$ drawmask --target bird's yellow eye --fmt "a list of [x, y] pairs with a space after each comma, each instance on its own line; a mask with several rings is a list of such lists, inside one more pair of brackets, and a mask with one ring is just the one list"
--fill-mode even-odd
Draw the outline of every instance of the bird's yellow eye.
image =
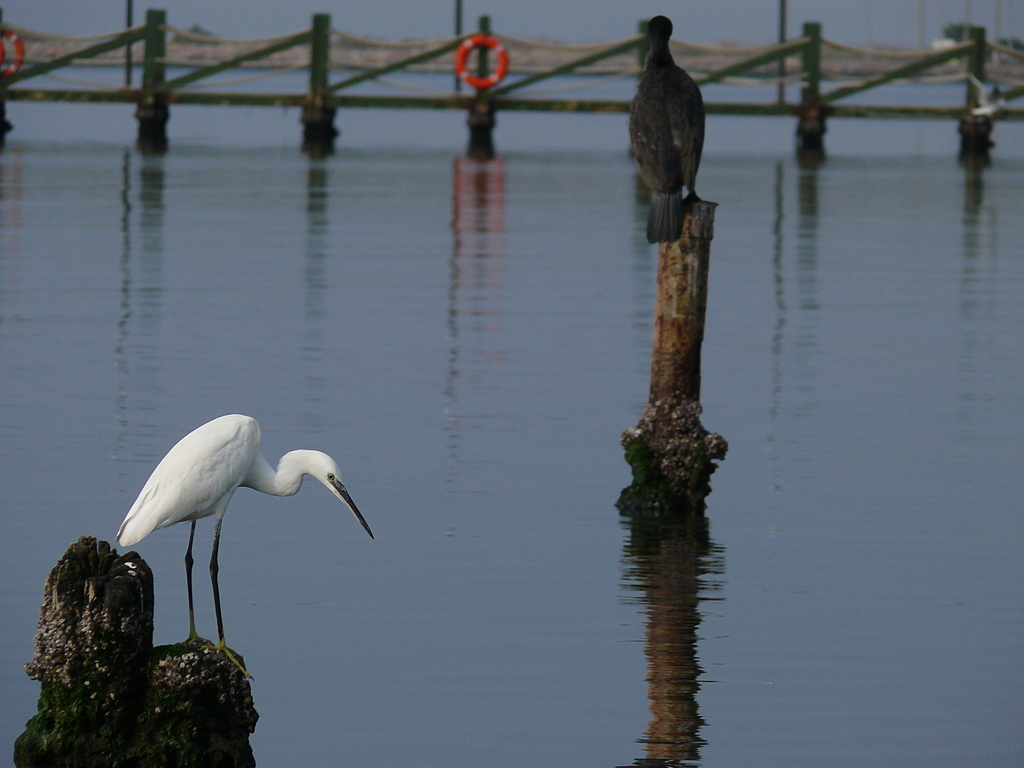
[[328, 481], [332, 482], [336, 479], [334, 474], [332, 473], [328, 473], [327, 477]]

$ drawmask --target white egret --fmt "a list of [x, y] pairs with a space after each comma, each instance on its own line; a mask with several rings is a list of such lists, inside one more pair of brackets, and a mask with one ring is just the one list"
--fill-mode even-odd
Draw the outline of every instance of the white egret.
[[192, 549], [196, 520], [210, 515], [216, 518], [210, 568], [218, 631], [217, 647], [238, 662], [225, 644], [218, 581], [218, 551], [222, 519], [233, 494], [238, 487], [248, 487], [274, 496], [292, 496], [300, 489], [304, 475], [308, 474], [320, 481], [344, 503], [372, 538], [373, 534], [339, 477], [338, 467], [332, 458], [320, 451], [294, 450], [282, 456], [275, 471], [260, 452], [260, 429], [254, 418], [233, 414], [217, 418], [199, 427], [180, 440], [157, 465], [120, 527], [116, 538], [121, 546], [133, 545], [155, 530], [186, 521], [192, 521], [185, 559], [189, 609], [190, 641], [197, 640], [192, 589]]

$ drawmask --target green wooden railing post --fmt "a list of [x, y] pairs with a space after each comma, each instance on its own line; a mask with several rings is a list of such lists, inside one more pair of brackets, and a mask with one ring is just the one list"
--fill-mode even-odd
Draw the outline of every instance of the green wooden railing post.
[[166, 71], [166, 43], [165, 39], [166, 11], [159, 9], [147, 9], [144, 39], [143, 76], [139, 102], [135, 114], [138, 121], [137, 146], [142, 150], [160, 152], [167, 149], [167, 140], [166, 126], [169, 119], [169, 110], [167, 104], [167, 94], [157, 89], [164, 82]]
[[[489, 62], [488, 49], [482, 46], [477, 49], [478, 54], [477, 63], [477, 76], [483, 78], [488, 77]], [[482, 35], [490, 35], [491, 30], [490, 19], [489, 15], [481, 15], [478, 21], [478, 32]]]
[[965, 112], [959, 123], [960, 145], [960, 158], [966, 162], [985, 161], [994, 142], [990, 139], [993, 127], [991, 115], [975, 115], [972, 110], [979, 106], [978, 86], [973, 83], [972, 78], [982, 85], [985, 81], [985, 60], [987, 52], [985, 27], [970, 26], [966, 31], [966, 41], [971, 43], [967, 53], [966, 73], [971, 76], [966, 83], [966, 107]]
[[821, 24], [816, 22], [806, 22], [803, 26], [803, 37], [809, 39], [802, 52], [802, 65], [804, 77], [804, 85], [802, 93], [802, 100], [816, 102], [820, 100], [820, 88], [821, 72], [820, 68], [821, 50]]
[[650, 40], [648, 34], [648, 20], [642, 20], [638, 22], [638, 33], [641, 37], [641, 41], [638, 46], [637, 51], [639, 68], [642, 72], [646, 64], [646, 60], [650, 49]]
[[153, 97], [157, 86], [164, 82], [166, 70], [165, 64], [166, 50], [165, 32], [163, 28], [166, 24], [166, 11], [158, 9], [148, 9], [146, 16], [146, 27], [144, 41], [143, 79], [142, 86], [144, 99]]
[[[967, 31], [967, 39], [972, 45], [968, 52], [967, 63], [967, 72], [980, 82], [985, 82], [985, 61], [987, 53], [986, 40], [986, 32], [984, 27], [970, 26]], [[968, 81], [967, 94], [967, 102], [969, 109], [978, 106], [975, 90]]]
[[319, 103], [324, 99], [327, 87], [329, 56], [329, 40], [330, 18], [329, 14], [313, 14], [312, 19], [312, 33], [310, 47], [309, 97], [312, 102]]
[[333, 124], [336, 109], [332, 95], [328, 88], [328, 81], [330, 46], [330, 16], [326, 14], [313, 14], [312, 19], [312, 27], [310, 43], [310, 64], [309, 87], [301, 118], [303, 126], [303, 149], [312, 155], [329, 154], [333, 149], [333, 143], [339, 133]]
[[798, 142], [798, 153], [807, 160], [820, 159], [824, 152], [823, 136], [826, 131], [826, 112], [821, 101], [820, 85], [821, 79], [821, 53], [822, 25], [817, 22], [805, 22], [803, 26], [803, 36], [807, 41], [803, 46], [801, 59], [804, 81], [801, 96], [801, 102], [797, 110], [798, 118], [797, 132]]
[[[494, 101], [491, 93], [487, 90], [477, 89], [470, 104], [467, 122], [470, 132], [467, 154], [470, 158], [486, 160], [492, 159], [495, 154], [493, 142], [493, 129], [496, 124]], [[477, 77], [487, 78], [489, 65], [487, 48], [482, 46], [478, 50]], [[482, 14], [478, 21], [478, 32], [483, 35], [489, 35], [491, 31], [490, 17]]]

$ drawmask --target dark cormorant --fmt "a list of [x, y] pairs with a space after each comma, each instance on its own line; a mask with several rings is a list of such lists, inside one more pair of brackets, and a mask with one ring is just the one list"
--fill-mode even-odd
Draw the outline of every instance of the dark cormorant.
[[698, 200], [695, 190], [695, 181], [704, 142], [705, 112], [700, 90], [691, 77], [673, 62], [668, 43], [673, 29], [672, 22], [664, 16], [656, 16], [649, 21], [650, 50], [631, 105], [629, 127], [633, 156], [642, 178], [653, 193], [647, 228], [648, 242], [673, 242], [681, 237], [683, 207], [682, 186], [688, 187], [686, 202]]

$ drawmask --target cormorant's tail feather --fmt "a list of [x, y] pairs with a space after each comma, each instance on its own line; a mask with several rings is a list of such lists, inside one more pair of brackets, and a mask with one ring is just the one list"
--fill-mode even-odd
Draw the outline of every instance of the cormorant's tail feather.
[[647, 226], [647, 239], [651, 243], [674, 242], [681, 237], [683, 222], [683, 199], [681, 191], [670, 193], [653, 193], [652, 197]]

